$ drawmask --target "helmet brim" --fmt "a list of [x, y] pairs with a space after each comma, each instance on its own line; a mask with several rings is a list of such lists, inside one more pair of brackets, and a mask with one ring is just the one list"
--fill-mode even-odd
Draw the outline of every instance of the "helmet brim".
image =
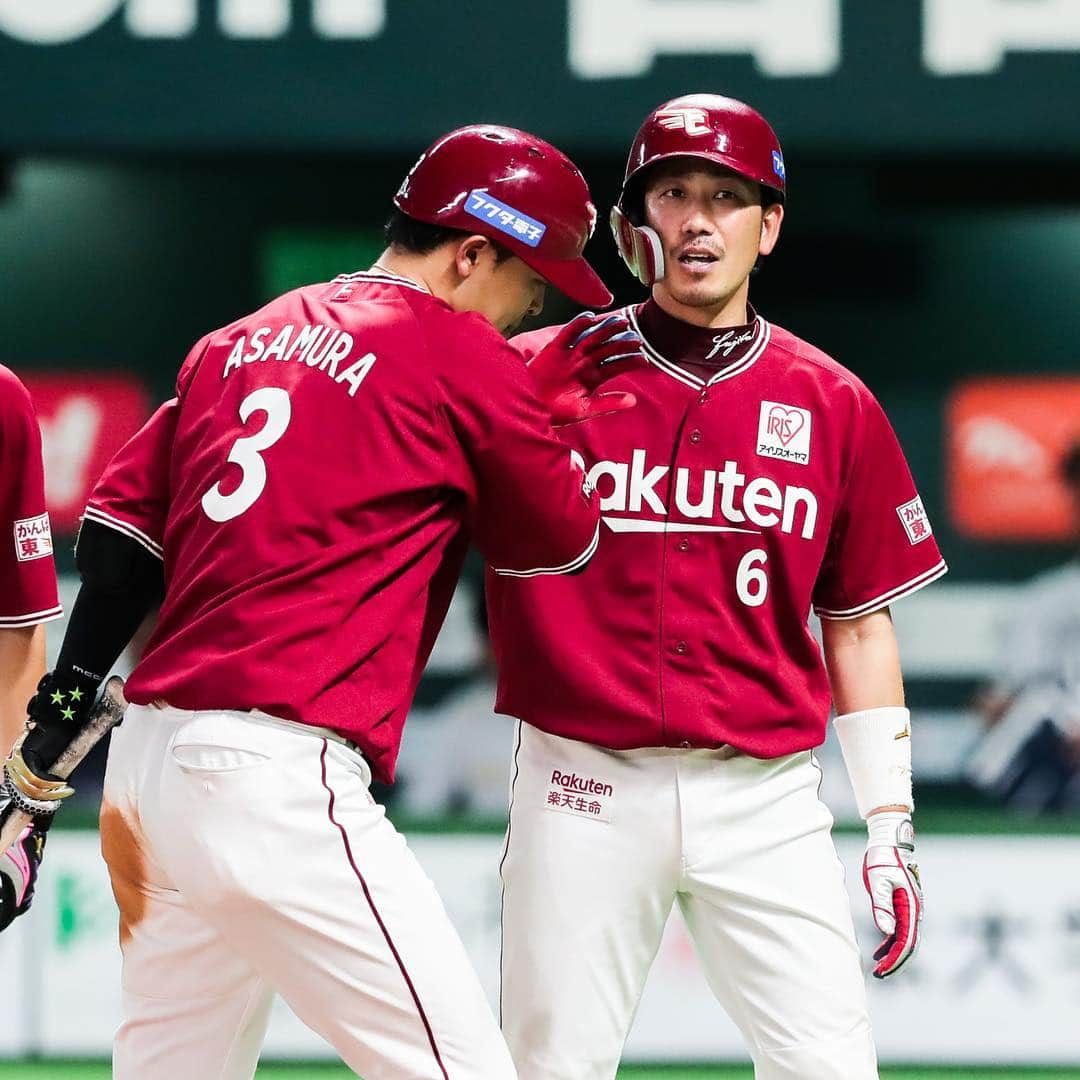
[[517, 252], [520, 258], [554, 287], [576, 302], [590, 308], [606, 308], [613, 302], [613, 295], [596, 272], [583, 257], [567, 260], [542, 256], [531, 252], [527, 254]]

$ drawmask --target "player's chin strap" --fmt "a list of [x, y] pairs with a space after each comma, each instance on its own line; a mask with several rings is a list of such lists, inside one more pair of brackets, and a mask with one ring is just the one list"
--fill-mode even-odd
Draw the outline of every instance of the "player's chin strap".
[[613, 206], [610, 216], [610, 224], [620, 255], [632, 273], [647, 287], [662, 279], [665, 271], [663, 248], [659, 235], [651, 228], [634, 225], [618, 206]]

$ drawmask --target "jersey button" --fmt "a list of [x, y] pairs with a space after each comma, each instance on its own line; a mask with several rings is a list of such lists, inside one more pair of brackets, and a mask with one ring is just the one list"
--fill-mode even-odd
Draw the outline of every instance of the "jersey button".
[[675, 652], [681, 655], [687, 654], [689, 647], [686, 641], [679, 640], [675, 646]]
[[684, 538], [679, 541], [677, 545], [677, 549], [681, 552], [685, 552], [689, 550], [690, 546], [690, 542], [688, 538]]
[[706, 389], [703, 389], [699, 396], [699, 404], [704, 404], [707, 402], [708, 394]]
[[698, 429], [694, 429], [689, 436], [689, 441], [693, 444], [699, 444], [702, 440], [702, 432]]
[[679, 743], [679, 747], [683, 749], [690, 749], [692, 744], [688, 740], [684, 740]]

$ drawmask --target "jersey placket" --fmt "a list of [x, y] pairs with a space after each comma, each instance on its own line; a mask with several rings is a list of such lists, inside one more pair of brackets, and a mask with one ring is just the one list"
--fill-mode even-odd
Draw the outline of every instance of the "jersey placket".
[[[712, 492], [705, 492], [709, 464], [722, 460], [708, 410], [714, 408], [726, 382], [749, 370], [765, 350], [770, 336], [770, 325], [758, 316], [758, 338], [744, 356], [706, 380], [666, 358], [645, 340], [646, 357], [655, 368], [692, 390], [678, 428], [669, 470], [668, 525], [664, 533], [662, 577], [660, 587], [660, 635], [659, 694], [663, 743], [689, 750], [694, 744], [684, 736], [700, 725], [692, 718], [702, 691], [700, 685], [707, 659], [705, 645], [700, 636], [700, 620], [691, 616], [699, 607], [701, 590], [710, 587], [703, 570], [706, 543], [725, 543], [725, 534], [678, 529], [683, 522], [672, 518], [692, 517], [679, 509], [679, 469], [686, 469], [686, 509], [709, 507], [701, 516], [711, 520], [718, 496], [714, 474]], [[693, 490], [689, 477], [702, 477], [702, 490]], [[633, 308], [627, 310], [633, 326], [640, 331]]]
[[[715, 390], [702, 383], [690, 398], [680, 421], [670, 463], [668, 508], [668, 527], [664, 535], [662, 575], [660, 693], [664, 742], [687, 750], [693, 745], [685, 736], [689, 727], [688, 718], [704, 658], [699, 638], [700, 620], [693, 617], [697, 607], [689, 600], [699, 595], [706, 583], [702, 579], [703, 544], [721, 541], [719, 536], [680, 530], [680, 524], [694, 524], [679, 506], [680, 501], [687, 511], [715, 500], [716, 492], [705, 492], [707, 460], [711, 452], [707, 432], [710, 418], [707, 412], [714, 404]], [[688, 478], [684, 494], [680, 495], [679, 469], [685, 469], [687, 477], [702, 477], [702, 490], [694, 490]]]

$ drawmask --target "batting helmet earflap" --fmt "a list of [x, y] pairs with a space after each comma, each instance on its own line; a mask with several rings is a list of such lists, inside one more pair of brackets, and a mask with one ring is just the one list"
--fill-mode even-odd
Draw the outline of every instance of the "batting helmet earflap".
[[581, 254], [596, 225], [596, 213], [585, 179], [571, 160], [554, 146], [526, 132], [497, 125], [471, 125], [449, 132], [424, 152], [407, 175], [393, 200], [396, 207], [411, 218], [431, 224], [486, 236], [509, 250], [570, 298], [589, 307], [607, 307], [613, 296]]
[[641, 213], [638, 205], [645, 171], [655, 163], [675, 157], [693, 157], [713, 162], [761, 185], [775, 201], [786, 201], [786, 173], [782, 151], [775, 132], [760, 113], [739, 100], [712, 94], [688, 94], [663, 103], [645, 118], [632, 145], [618, 202], [611, 212], [610, 224], [620, 253], [630, 270], [648, 287], [663, 277], [663, 248], [655, 231], [635, 219]]

